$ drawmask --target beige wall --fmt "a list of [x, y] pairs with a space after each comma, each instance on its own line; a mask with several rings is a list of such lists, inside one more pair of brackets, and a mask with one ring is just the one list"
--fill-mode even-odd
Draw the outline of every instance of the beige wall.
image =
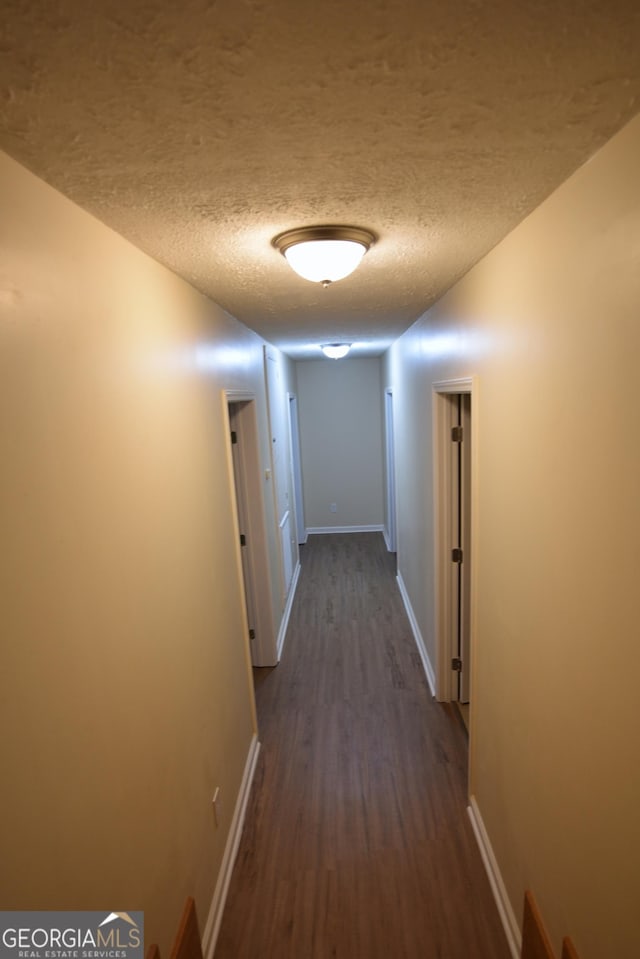
[[434, 650], [431, 389], [433, 381], [477, 374], [479, 388], [474, 408], [477, 428], [476, 573], [471, 785], [517, 917], [525, 889], [534, 889], [558, 953], [561, 934], [572, 934], [582, 959], [640, 954], [640, 916], [636, 901], [640, 883], [640, 731], [637, 712], [640, 665], [636, 595], [640, 574], [640, 437], [637, 382], [640, 351], [640, 117], [627, 127], [524, 222], [390, 349], [385, 365], [385, 385], [393, 385], [397, 416], [399, 567], [431, 654]]
[[[379, 359], [345, 359], [340, 360], [301, 361], [296, 364], [297, 374], [305, 520], [307, 528], [373, 526], [383, 526], [383, 479], [381, 363]], [[330, 503], [336, 503], [337, 513], [330, 512]]]
[[[256, 391], [265, 469], [269, 458], [261, 340], [188, 286], [6, 157], [0, 157], [0, 435], [2, 444], [0, 585], [2, 618], [0, 693], [2, 789], [0, 895], [1, 908], [144, 909], [147, 941], [157, 941], [167, 956], [186, 894], [195, 894], [202, 927], [206, 920], [248, 752], [256, 728], [232, 513], [222, 387]], [[221, 822], [216, 829], [211, 801], [215, 786], [221, 789]], [[266, 498], [272, 553], [277, 551], [272, 504]]]

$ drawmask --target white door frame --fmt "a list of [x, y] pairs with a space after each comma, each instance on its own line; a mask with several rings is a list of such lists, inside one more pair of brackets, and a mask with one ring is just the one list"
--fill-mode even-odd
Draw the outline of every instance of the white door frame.
[[[278, 662], [276, 637], [271, 604], [268, 542], [263, 493], [262, 475], [256, 407], [256, 394], [247, 391], [223, 390], [222, 395], [224, 417], [227, 428], [227, 460], [232, 513], [236, 530], [236, 562], [246, 610], [247, 606], [247, 589], [252, 592], [255, 624], [246, 623], [246, 636], [252, 664], [256, 666], [274, 666]], [[241, 455], [238, 459], [243, 475], [237, 479], [242, 484], [244, 492], [244, 510], [247, 516], [249, 545], [246, 561], [250, 569], [250, 584], [245, 585], [236, 493], [236, 481], [231, 439], [230, 405], [234, 406], [235, 417], [241, 425], [238, 434], [238, 443], [241, 448]], [[255, 640], [249, 641], [249, 625], [255, 629]]]
[[298, 545], [306, 543], [307, 537], [304, 516], [303, 492], [301, 462], [297, 395], [287, 392], [290, 431], [291, 457], [293, 480], [294, 503], [295, 521]]
[[[450, 702], [458, 699], [456, 674], [451, 668], [451, 659], [455, 654], [452, 647], [453, 625], [453, 604], [457, 583], [453, 578], [457, 571], [451, 560], [450, 546], [451, 542], [450, 534], [454, 521], [454, 511], [457, 507], [452, 498], [453, 479], [452, 474], [453, 464], [451, 435], [452, 419], [452, 406], [448, 399], [453, 394], [470, 394], [472, 410], [471, 423], [471, 541], [470, 607], [471, 661], [468, 665], [470, 686], [473, 690], [474, 665], [476, 657], [476, 624], [477, 534], [477, 406], [478, 384], [476, 375], [459, 379], [436, 382], [432, 385], [433, 407], [433, 438], [435, 546], [435, 563], [436, 681], [436, 697], [439, 701]], [[473, 711], [473, 691], [470, 698]]]
[[275, 515], [278, 533], [277, 540], [277, 550], [279, 561], [277, 571], [281, 606], [280, 613], [285, 610], [289, 584], [285, 580], [285, 548], [291, 547], [289, 542], [284, 545], [281, 533], [286, 516], [290, 508], [289, 495], [289, 488], [287, 480], [288, 462], [283, 461], [285, 438], [282, 431], [286, 428], [286, 420], [283, 407], [285, 396], [279, 391], [280, 383], [280, 368], [277, 354], [266, 344], [263, 348], [263, 359], [266, 393], [271, 473], [271, 485]]
[[385, 539], [388, 551], [397, 553], [396, 495], [395, 472], [395, 449], [393, 407], [393, 391], [390, 387], [385, 392], [385, 436], [386, 496]]

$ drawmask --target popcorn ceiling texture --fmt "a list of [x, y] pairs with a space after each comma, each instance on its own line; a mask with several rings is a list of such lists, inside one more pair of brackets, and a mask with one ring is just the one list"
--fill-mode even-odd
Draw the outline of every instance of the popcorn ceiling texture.
[[[540, 0], [517, 3], [512, 0], [394, 0], [210, 0], [135, 0], [100, 3], [89, 0], [4, 0], [4, 39], [0, 41], [0, 144], [13, 157], [204, 292], [267, 339], [297, 355], [302, 344], [340, 338], [390, 340], [408, 326], [461, 275], [637, 112], [640, 101], [640, 7], [635, 0]], [[351, 223], [372, 229], [380, 239], [353, 277], [324, 290], [296, 277], [269, 242], [276, 233], [299, 225], [328, 222]]]

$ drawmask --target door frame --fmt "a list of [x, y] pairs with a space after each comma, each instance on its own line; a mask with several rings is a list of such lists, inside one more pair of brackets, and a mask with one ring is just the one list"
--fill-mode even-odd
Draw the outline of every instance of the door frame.
[[393, 388], [386, 388], [384, 398], [385, 448], [386, 488], [386, 510], [384, 534], [388, 552], [397, 552], [396, 494], [395, 473], [395, 447], [393, 409]]
[[477, 535], [478, 517], [477, 500], [477, 459], [478, 455], [477, 424], [478, 381], [476, 375], [458, 379], [438, 381], [432, 384], [434, 490], [434, 509], [436, 666], [436, 698], [440, 701], [449, 702], [458, 700], [457, 677], [451, 667], [451, 659], [456, 654], [453, 649], [453, 608], [457, 591], [457, 573], [454, 581], [455, 564], [450, 561], [450, 533], [457, 504], [452, 494], [453, 489], [451, 428], [453, 424], [453, 407], [449, 401], [452, 394], [469, 394], [471, 398], [471, 534], [469, 591], [471, 652], [468, 668], [471, 710], [473, 714], [473, 697], [475, 664], [477, 655], [476, 629]]
[[[263, 345], [263, 363], [266, 395], [269, 444], [269, 454], [271, 470], [271, 488], [276, 525], [278, 565], [277, 572], [280, 606], [279, 614], [284, 613], [290, 584], [285, 583], [285, 557], [281, 532], [283, 523], [290, 508], [287, 472], [290, 468], [288, 455], [284, 465], [279, 454], [280, 447], [284, 449], [285, 437], [281, 435], [275, 435], [281, 426], [288, 433], [288, 415], [281, 406], [281, 417], [278, 416], [279, 398], [285, 403], [285, 396], [278, 391], [280, 368], [278, 354], [268, 345]], [[288, 450], [290, 442], [287, 437], [286, 446]], [[281, 493], [284, 497], [281, 503]], [[276, 450], [276, 443], [280, 444]]]
[[271, 601], [269, 555], [262, 477], [262, 468], [257, 417], [256, 394], [250, 391], [222, 390], [223, 409], [227, 440], [227, 461], [232, 512], [236, 535], [236, 562], [243, 595], [243, 603], [246, 618], [247, 604], [239, 523], [234, 459], [231, 440], [230, 405], [237, 405], [236, 413], [243, 424], [237, 439], [242, 453], [238, 458], [243, 474], [238, 480], [243, 486], [245, 493], [244, 509], [248, 525], [247, 535], [250, 546], [246, 559], [250, 567], [251, 587], [253, 596], [255, 640], [249, 640], [249, 625], [246, 621], [246, 642], [253, 666], [275, 666], [278, 661], [276, 638]]
[[295, 523], [298, 545], [306, 543], [307, 539], [307, 534], [305, 525], [301, 460], [297, 396], [293, 393], [287, 392], [287, 399], [289, 419], [290, 453], [293, 481]]

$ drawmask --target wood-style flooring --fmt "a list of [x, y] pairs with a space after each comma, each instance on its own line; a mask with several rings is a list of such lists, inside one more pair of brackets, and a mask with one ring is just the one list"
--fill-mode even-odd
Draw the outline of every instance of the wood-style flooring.
[[456, 710], [432, 700], [396, 583], [394, 560], [379, 533], [313, 535], [301, 551], [302, 568], [281, 663], [273, 669], [255, 671], [261, 752], [215, 954], [218, 959], [507, 959], [510, 955], [466, 811], [467, 739]]

